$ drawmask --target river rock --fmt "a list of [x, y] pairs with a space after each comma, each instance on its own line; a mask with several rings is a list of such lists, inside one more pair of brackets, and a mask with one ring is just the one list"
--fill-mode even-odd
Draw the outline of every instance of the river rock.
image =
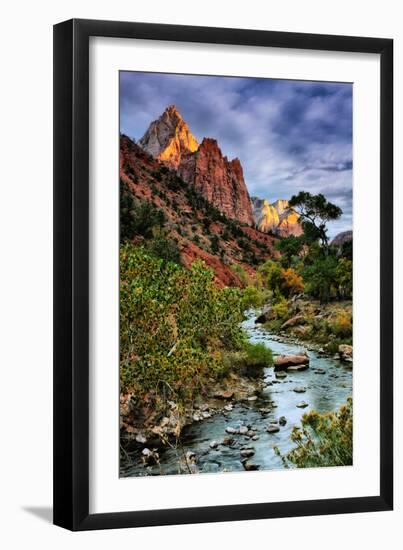
[[345, 344], [340, 344], [338, 348], [338, 353], [341, 360], [346, 361], [352, 361], [353, 351], [353, 346]]
[[210, 413], [206, 411], [205, 410], [202, 414], [202, 417], [205, 419], [207, 419], [211, 417], [211, 413]]
[[304, 408], [308, 407], [308, 403], [307, 403], [303, 401], [299, 403], [296, 406], [299, 408]]
[[187, 451], [185, 455], [186, 461], [189, 462], [195, 462], [196, 460], [196, 453], [192, 451]]
[[238, 432], [238, 430], [230, 426], [226, 427], [225, 431], [230, 434], [237, 434]]
[[300, 387], [296, 387], [292, 390], [296, 393], [304, 393], [306, 392], [306, 388], [301, 386]]
[[257, 400], [257, 396], [255, 395], [253, 396], [251, 396], [246, 399], [249, 401], [255, 401]]
[[324, 369], [322, 369], [318, 368], [320, 369], [315, 369], [314, 372], [316, 374], [326, 374], [326, 370]]
[[234, 438], [230, 437], [224, 437], [223, 441], [222, 442], [223, 445], [228, 446], [232, 445], [234, 442]]
[[257, 316], [255, 320], [255, 324], [262, 324], [274, 318], [274, 312], [272, 307], [271, 306], [267, 306], [262, 309], [262, 310], [261, 314]]
[[214, 440], [212, 441], [211, 441], [209, 445], [211, 447], [209, 448], [216, 449], [218, 447], [219, 443], [215, 440]]
[[241, 435], [246, 435], [248, 433], [248, 429], [247, 426], [240, 426], [240, 428], [236, 431]]
[[275, 358], [274, 367], [275, 372], [282, 371], [286, 370], [292, 367], [309, 365], [309, 357], [306, 355], [292, 355], [286, 356], [282, 355]]
[[280, 429], [278, 425], [272, 423], [268, 425], [266, 431], [269, 433], [275, 433], [279, 431]]
[[252, 463], [248, 461], [243, 461], [243, 466], [246, 471], [256, 471], [260, 469], [260, 466], [256, 464]]
[[241, 456], [245, 458], [248, 458], [254, 455], [255, 454], [255, 450], [253, 449], [242, 449], [240, 452]]
[[144, 463], [147, 464], [154, 464], [158, 463], [159, 458], [159, 454], [155, 451], [151, 450], [148, 448], [144, 448], [142, 451], [142, 458]]
[[264, 414], [268, 414], [269, 413], [271, 409], [269, 408], [262, 408], [264, 407], [258, 409], [260, 413]]
[[287, 424], [287, 420], [285, 416], [281, 416], [278, 421], [279, 425], [281, 426], [285, 426]]
[[137, 434], [135, 438], [136, 442], [143, 444], [147, 443], [147, 438], [142, 434]]
[[259, 435], [255, 434], [256, 435], [253, 435], [251, 439], [254, 441], [260, 440], [258, 439], [260, 438]]
[[232, 411], [233, 410], [233, 406], [232, 404], [228, 404], [224, 406], [224, 410], [228, 411]]
[[285, 371], [279, 371], [275, 373], [276, 378], [281, 379], [283, 379], [287, 377], [287, 375]]
[[305, 364], [291, 366], [287, 368], [287, 372], [298, 372], [307, 370], [309, 367], [309, 363]]

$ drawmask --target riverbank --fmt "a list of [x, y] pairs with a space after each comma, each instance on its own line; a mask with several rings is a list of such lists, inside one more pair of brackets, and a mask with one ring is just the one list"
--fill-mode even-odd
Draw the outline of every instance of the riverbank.
[[317, 300], [309, 300], [302, 296], [294, 296], [288, 303], [281, 317], [277, 314], [275, 309], [269, 304], [262, 307], [256, 319], [257, 324], [263, 326], [282, 341], [303, 346], [312, 351], [331, 357], [352, 362], [352, 300], [341, 301], [322, 304]]
[[[272, 448], [277, 447], [283, 455], [293, 448], [291, 437], [293, 426], [300, 426], [302, 414], [313, 410], [324, 412], [335, 411], [352, 394], [352, 377], [351, 364], [342, 362], [290, 342], [268, 332], [266, 328], [255, 323], [255, 317], [251, 311], [242, 325], [251, 343], [262, 343], [273, 350], [274, 355], [291, 355], [303, 351], [309, 353], [310, 367], [302, 372], [286, 373], [279, 378], [272, 368], [264, 368], [260, 378], [250, 380], [242, 377], [232, 380], [227, 386], [217, 388], [223, 395], [200, 401], [194, 409], [185, 414], [186, 420], [181, 427], [178, 436], [172, 435], [165, 440], [151, 430], [152, 438], [143, 437], [139, 434], [131, 434], [129, 439], [122, 439], [121, 477], [132, 476], [179, 474], [201, 472], [243, 471], [250, 469], [275, 469], [284, 467], [281, 459]], [[172, 426], [163, 428], [174, 429], [176, 412], [172, 404]]]
[[120, 419], [121, 441], [134, 447], [135, 443], [155, 445], [167, 444], [170, 440], [178, 438], [185, 427], [193, 423], [200, 422], [220, 413], [224, 413], [232, 410], [233, 404], [245, 400], [254, 401], [256, 395], [263, 387], [263, 377], [248, 377], [232, 372], [220, 382], [214, 382], [204, 396], [198, 396], [188, 407], [180, 406], [173, 401], [168, 401], [165, 413], [158, 421], [159, 411], [149, 411], [145, 405], [142, 411], [138, 409], [137, 400], [133, 400], [131, 394], [121, 395], [120, 400]]

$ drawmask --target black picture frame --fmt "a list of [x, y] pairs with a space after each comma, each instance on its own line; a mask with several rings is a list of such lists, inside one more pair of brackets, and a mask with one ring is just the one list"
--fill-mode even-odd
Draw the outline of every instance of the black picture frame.
[[[281, 32], [74, 19], [54, 25], [54, 524], [72, 530], [84, 530], [224, 521], [391, 510], [393, 505], [393, 240], [393, 45], [392, 39], [318, 35]], [[220, 44], [350, 52], [377, 53], [381, 56], [380, 197], [381, 221], [380, 294], [380, 362], [380, 493], [366, 497], [250, 504], [94, 514], [89, 513], [89, 186], [89, 38], [93, 36]]]

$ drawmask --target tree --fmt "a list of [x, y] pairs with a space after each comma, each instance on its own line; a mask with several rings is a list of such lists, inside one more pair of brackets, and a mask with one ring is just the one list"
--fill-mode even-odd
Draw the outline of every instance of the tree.
[[282, 289], [284, 296], [290, 296], [295, 295], [300, 293], [304, 291], [304, 286], [302, 278], [292, 267], [286, 269], [282, 269], [282, 278], [283, 276]]
[[306, 291], [313, 296], [318, 298], [322, 304], [329, 301], [331, 297], [335, 294], [335, 288], [337, 284], [336, 279], [337, 279], [336, 272], [338, 263], [335, 256], [318, 256], [312, 263], [303, 270], [303, 279], [304, 277]]
[[328, 241], [326, 223], [329, 221], [338, 219], [342, 213], [342, 209], [328, 201], [323, 194], [314, 195], [305, 191], [301, 191], [296, 195], [292, 196], [289, 202], [289, 206], [300, 216], [300, 222], [303, 228], [305, 236], [309, 238], [312, 242], [319, 239], [326, 250], [328, 246]]
[[352, 261], [346, 258], [340, 258], [336, 270], [336, 280], [338, 284], [338, 293], [341, 298], [349, 298], [352, 296], [353, 276], [353, 270]]
[[283, 267], [290, 267], [293, 257], [298, 256], [302, 250], [303, 244], [303, 239], [294, 235], [290, 235], [282, 239], [276, 241], [275, 247], [282, 255], [281, 259]]
[[260, 266], [258, 271], [262, 274], [264, 281], [266, 287], [273, 292], [274, 295], [280, 295], [283, 282], [282, 270], [279, 264], [271, 260], [267, 260], [264, 264]]

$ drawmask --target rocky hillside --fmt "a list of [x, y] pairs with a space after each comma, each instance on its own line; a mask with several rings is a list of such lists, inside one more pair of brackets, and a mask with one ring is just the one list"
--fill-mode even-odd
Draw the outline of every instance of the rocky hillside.
[[337, 234], [331, 242], [332, 245], [338, 246], [340, 247], [349, 242], [352, 241], [353, 237], [353, 232], [350, 230]]
[[[258, 263], [274, 256], [273, 237], [258, 230], [245, 223], [240, 222], [225, 215], [214, 203], [207, 200], [198, 185], [189, 184], [180, 177], [177, 171], [168, 167], [166, 161], [157, 159], [127, 137], [122, 134], [120, 143], [121, 217], [130, 216], [137, 205], [148, 203], [164, 215], [164, 233], [168, 239], [177, 245], [182, 263], [189, 268], [196, 259], [201, 259], [214, 270], [217, 282], [222, 286], [243, 285], [237, 267], [248, 273], [253, 273]], [[211, 144], [211, 140], [203, 140], [207, 142], [203, 147], [200, 156], [210, 153], [203, 153], [204, 147], [217, 149], [216, 143]], [[132, 239], [140, 244], [144, 238], [140, 233]], [[241, 170], [236, 162], [232, 161], [234, 170]], [[156, 129], [153, 134], [162, 140], [161, 135]], [[182, 148], [183, 144], [179, 139], [178, 143]]]
[[224, 156], [216, 140], [205, 137], [200, 145], [190, 131], [188, 126], [174, 105], [170, 105], [157, 120], [153, 121], [144, 135], [139, 141], [139, 145], [154, 158], [163, 162], [170, 168], [175, 169], [183, 180], [194, 188], [229, 219], [233, 219], [252, 226], [254, 222], [249, 194], [246, 186], [240, 161], [236, 158], [231, 160]]
[[298, 220], [298, 214], [292, 210], [288, 208], [288, 201], [284, 199], [280, 199], [271, 204], [265, 199], [254, 198], [252, 198], [253, 215], [254, 221], [260, 231], [273, 233], [279, 236], [284, 237], [291, 235], [298, 236], [302, 234], [302, 229]]

